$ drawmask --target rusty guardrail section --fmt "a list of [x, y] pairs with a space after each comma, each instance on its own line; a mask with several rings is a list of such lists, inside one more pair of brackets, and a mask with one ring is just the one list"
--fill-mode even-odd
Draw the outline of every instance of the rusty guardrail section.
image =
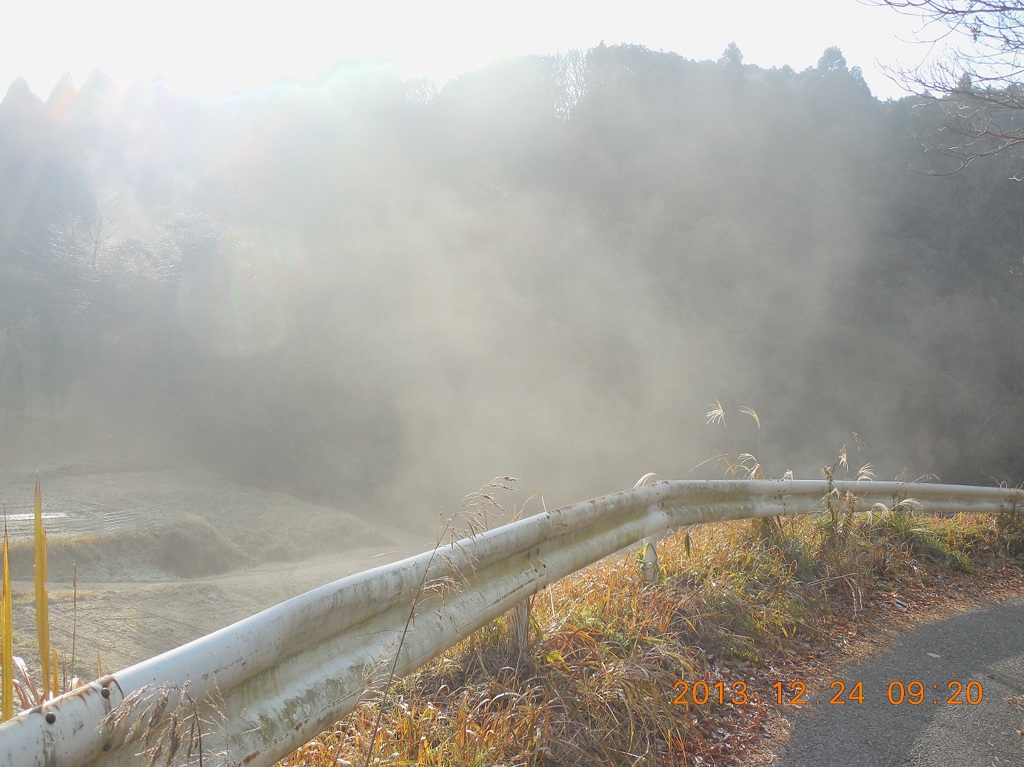
[[[633, 544], [682, 526], [747, 518], [820, 512], [828, 489], [854, 493], [862, 510], [878, 502], [889, 506], [910, 495], [932, 512], [995, 512], [1016, 509], [1021, 494], [1009, 489], [886, 482], [760, 481], [663, 481], [539, 514], [445, 547], [327, 584], [188, 644], [67, 693], [0, 726], [0, 764], [21, 767], [108, 767], [140, 764], [140, 734], [148, 727], [200, 715], [205, 722], [202, 738], [203, 763], [265, 767], [284, 757], [354, 709], [373, 669], [389, 669], [397, 651], [396, 675], [406, 675], [552, 582]], [[399, 649], [399, 639], [415, 602], [415, 616]]]

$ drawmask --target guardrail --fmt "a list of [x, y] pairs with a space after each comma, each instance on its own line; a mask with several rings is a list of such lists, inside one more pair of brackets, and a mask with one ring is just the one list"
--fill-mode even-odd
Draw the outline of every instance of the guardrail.
[[138, 764], [140, 734], [172, 720], [196, 717], [218, 725], [204, 728], [201, 747], [207, 765], [219, 754], [226, 764], [266, 767], [293, 751], [354, 709], [374, 669], [394, 664], [396, 676], [406, 675], [556, 580], [638, 542], [682, 526], [738, 519], [820, 512], [826, 492], [854, 493], [861, 509], [880, 502], [888, 507], [910, 495], [931, 512], [995, 512], [1017, 510], [1022, 494], [1011, 489], [886, 482], [755, 480], [751, 481], [663, 481], [539, 514], [432, 551], [322, 586], [188, 644], [67, 693], [0, 726], [0, 764], [22, 767], [109, 767]]

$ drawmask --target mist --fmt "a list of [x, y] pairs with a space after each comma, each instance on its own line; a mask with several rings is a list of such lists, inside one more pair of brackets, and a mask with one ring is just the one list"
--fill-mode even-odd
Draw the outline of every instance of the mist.
[[[283, 82], [262, 91], [209, 101], [183, 99], [152, 85], [122, 84], [97, 73], [79, 87], [65, 81], [44, 101], [15, 81], [0, 105], [0, 394], [4, 409], [3, 460], [85, 452], [201, 466], [241, 482], [306, 498], [362, 517], [429, 528], [442, 510], [455, 511], [462, 496], [498, 475], [518, 477], [515, 504], [548, 508], [631, 487], [647, 471], [672, 479], [734, 476], [715, 456], [751, 453], [769, 477], [815, 478], [847, 446], [853, 471], [870, 461], [879, 479], [930, 477], [980, 484], [1022, 480], [1016, 433], [1020, 422], [1022, 253], [1016, 159], [1006, 155], [941, 178], [921, 142], [941, 121], [915, 98], [880, 102], [834, 47], [806, 71], [745, 66], [737, 49], [710, 63], [633, 46], [601, 47], [580, 54], [502, 60], [436, 88], [381, 67], [344, 66], [315, 82]], [[714, 404], [724, 407], [725, 423], [707, 423]]]

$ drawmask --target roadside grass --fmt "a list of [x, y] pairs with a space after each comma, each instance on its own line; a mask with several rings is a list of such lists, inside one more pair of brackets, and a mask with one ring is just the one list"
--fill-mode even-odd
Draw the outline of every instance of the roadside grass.
[[927, 578], [965, 578], [977, 569], [1005, 565], [1020, 573], [1023, 535], [1019, 515], [926, 515], [912, 500], [902, 499], [890, 508], [858, 509], [854, 498], [834, 496], [823, 500], [823, 513], [814, 517], [773, 518], [712, 525], [680, 531], [657, 543], [660, 570], [655, 584], [645, 580], [638, 551], [612, 556], [557, 583], [534, 597], [529, 606], [529, 640], [525, 651], [516, 643], [512, 613], [479, 631], [413, 675], [392, 684], [386, 696], [368, 699], [347, 718], [279, 763], [280, 767], [327, 767], [377, 765], [434, 765], [442, 767], [621, 765], [661, 767], [736, 763], [756, 753], [756, 736], [771, 729], [771, 707], [738, 702], [759, 683], [761, 695], [773, 670], [793, 661], [794, 647], [810, 652], [864, 616], [866, 602], [918, 587]]

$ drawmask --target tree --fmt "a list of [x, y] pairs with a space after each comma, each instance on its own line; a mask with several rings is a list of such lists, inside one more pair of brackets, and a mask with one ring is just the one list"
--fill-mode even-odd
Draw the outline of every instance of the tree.
[[719, 65], [737, 67], [742, 67], [743, 61], [743, 55], [739, 48], [735, 42], [730, 42], [718, 60]]
[[979, 158], [1008, 150], [1024, 142], [1024, 91], [1019, 80], [1024, 73], [1024, 0], [864, 0], [870, 4], [889, 7], [902, 14], [920, 18], [923, 23], [918, 35], [919, 41], [941, 52], [940, 56], [912, 69], [892, 68], [889, 74], [907, 89], [943, 106], [946, 112], [942, 128], [957, 138], [934, 142], [932, 146], [959, 160], [958, 171]]
[[111, 240], [119, 235], [123, 228], [122, 217], [124, 209], [124, 201], [115, 196], [109, 198], [105, 201], [95, 203], [95, 213], [88, 225], [87, 233], [92, 271], [96, 272], [98, 268], [98, 259], [101, 250], [107, 246]]
[[587, 58], [586, 53], [578, 49], [572, 49], [555, 57], [555, 75], [557, 107], [558, 114], [564, 119], [569, 120], [573, 110], [586, 93], [588, 77]]
[[848, 71], [847, 62], [840, 48], [835, 46], [831, 46], [825, 49], [817, 64], [817, 71], [821, 74], [845, 73]]
[[739, 48], [735, 42], [731, 42], [723, 52], [717, 62], [725, 73], [725, 80], [728, 84], [735, 96], [743, 89], [744, 77], [743, 55]]

